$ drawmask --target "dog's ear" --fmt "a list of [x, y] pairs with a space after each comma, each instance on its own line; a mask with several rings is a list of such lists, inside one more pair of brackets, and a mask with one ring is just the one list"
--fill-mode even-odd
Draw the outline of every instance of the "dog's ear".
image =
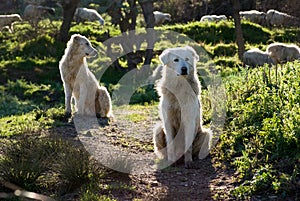
[[79, 41], [80, 40], [80, 36], [79, 35], [75, 35], [73, 38], [74, 41]]
[[192, 53], [192, 54], [196, 61], [199, 61], [199, 57], [196, 51], [190, 46], [186, 46], [185, 48]]
[[160, 55], [159, 58], [162, 64], [165, 65], [168, 63], [169, 63], [169, 50], [168, 49], [164, 50]]

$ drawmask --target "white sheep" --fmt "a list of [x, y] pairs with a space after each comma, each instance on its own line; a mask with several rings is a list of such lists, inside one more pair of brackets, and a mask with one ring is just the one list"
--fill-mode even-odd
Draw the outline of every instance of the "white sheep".
[[7, 28], [11, 34], [13, 31], [13, 26], [16, 22], [21, 21], [22, 21], [22, 19], [19, 14], [11, 14], [9, 15], [0, 15], [0, 29], [3, 30], [5, 28]]
[[255, 10], [251, 10], [249, 11], [240, 11], [239, 13], [241, 18], [252, 22], [255, 23], [259, 24], [263, 26], [267, 25], [266, 13]]
[[79, 7], [81, 8], [77, 8], [74, 15], [74, 18], [77, 23], [81, 22], [90, 21], [97, 21], [102, 25], [104, 25], [105, 22], [101, 15], [95, 10], [93, 9], [85, 8]]
[[292, 61], [296, 59], [300, 59], [300, 49], [297, 45], [291, 44], [277, 43], [273, 43], [267, 46], [267, 52], [273, 60], [274, 60], [275, 64], [284, 63], [290, 61]]
[[274, 64], [274, 62], [272, 58], [271, 58], [267, 52], [264, 52], [258, 49], [258, 48], [254, 48], [247, 51], [243, 54], [243, 63], [246, 65], [253, 67], [258, 66], [262, 66], [266, 64], [270, 64], [268, 65]]
[[273, 43], [269, 45], [268, 45], [266, 50], [269, 55], [274, 61], [276, 65], [275, 71], [276, 79], [276, 83], [277, 81], [277, 77], [278, 65], [276, 64], [281, 64], [281, 69], [284, 62], [292, 61], [296, 59], [300, 59], [300, 49], [297, 45], [291, 44], [277, 43]]
[[167, 21], [171, 21], [171, 15], [168, 13], [164, 13], [159, 11], [155, 11], [153, 12], [155, 21], [155, 25], [160, 25]]
[[266, 16], [267, 21], [270, 26], [284, 27], [293, 26], [299, 24], [299, 20], [295, 17], [282, 12], [280, 12], [276, 10], [270, 9], [272, 10], [268, 10]]
[[226, 21], [227, 19], [228, 18], [224, 15], [205, 15], [201, 17], [200, 22], [213, 22]]
[[34, 25], [35, 26], [37, 26], [38, 22], [43, 19], [48, 15], [55, 15], [55, 9], [53, 8], [43, 6], [39, 6], [30, 4], [26, 6], [24, 10], [24, 18]]

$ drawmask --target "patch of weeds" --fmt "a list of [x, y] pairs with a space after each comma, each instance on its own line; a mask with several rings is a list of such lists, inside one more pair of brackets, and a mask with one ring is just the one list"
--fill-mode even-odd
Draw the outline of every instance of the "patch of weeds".
[[71, 192], [91, 180], [99, 177], [101, 171], [96, 163], [91, 161], [88, 152], [85, 151], [83, 147], [77, 146], [73, 143], [57, 138], [51, 138], [48, 136], [42, 137], [30, 134], [25, 135], [18, 137], [13, 140], [6, 140], [4, 145], [0, 149], [0, 177], [4, 180], [17, 185], [27, 190], [37, 192], [41, 192], [52, 195], [54, 194], [58, 197], [63, 194]]
[[[62, 189], [64, 189], [61, 193], [65, 193], [73, 190], [79, 187], [84, 183], [85, 183], [89, 180], [90, 166], [89, 153], [82, 149], [74, 147], [72, 148], [66, 148], [62, 147], [64, 148], [57, 154], [57, 159], [58, 163], [55, 163], [53, 168], [55, 172], [57, 172], [62, 183]], [[68, 146], [68, 144], [65, 145]]]
[[36, 138], [32, 139], [27, 136], [22, 136], [19, 140], [15, 141], [7, 142], [1, 147], [1, 154], [2, 152], [0, 163], [1, 176], [3, 180], [5, 180], [20, 186], [28, 190], [36, 190], [40, 186], [36, 182], [39, 177], [41, 177], [44, 172], [47, 171], [49, 163], [53, 154], [49, 148], [51, 146], [49, 142]]
[[[220, 146], [219, 155], [223, 160], [228, 161], [235, 167], [240, 177], [241, 185], [233, 192], [233, 196], [240, 199], [246, 199], [250, 196], [262, 194], [275, 195], [279, 196], [284, 199], [284, 196], [294, 196], [300, 193], [291, 178], [299, 178], [299, 171], [300, 159], [299, 155], [300, 147], [299, 139], [300, 129], [300, 112], [299, 100], [300, 102], [299, 87], [299, 62], [287, 63], [280, 72], [280, 79], [275, 83], [275, 74], [272, 68], [271, 75], [272, 84], [263, 82], [263, 67], [259, 68], [243, 70], [225, 82], [227, 93], [227, 120], [225, 124], [224, 132], [220, 137]], [[281, 161], [292, 161], [293, 165], [287, 162], [283, 163]], [[277, 167], [280, 162], [280, 168]]]

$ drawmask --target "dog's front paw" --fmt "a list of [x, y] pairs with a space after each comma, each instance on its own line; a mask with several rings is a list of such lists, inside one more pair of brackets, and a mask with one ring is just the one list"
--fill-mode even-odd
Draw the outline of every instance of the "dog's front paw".
[[194, 167], [194, 165], [193, 161], [185, 161], [185, 167], [186, 169], [190, 169]]

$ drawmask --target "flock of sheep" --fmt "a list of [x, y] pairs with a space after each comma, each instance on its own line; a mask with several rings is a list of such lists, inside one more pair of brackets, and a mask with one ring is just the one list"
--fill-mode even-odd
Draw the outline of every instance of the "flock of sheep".
[[[43, 6], [37, 5], [29, 4], [25, 7], [24, 12], [22, 17], [18, 14], [0, 15], [0, 30], [7, 29], [11, 34], [13, 31], [13, 27], [16, 22], [20, 22], [24, 19], [28, 21], [34, 26], [36, 27], [39, 21], [50, 15], [55, 15], [55, 9], [50, 7]], [[81, 22], [90, 21], [97, 21], [103, 26], [105, 22], [105, 21], [99, 13], [94, 9], [85, 8], [79, 7], [81, 8], [77, 8], [74, 14], [74, 19], [77, 23]], [[171, 15], [168, 13], [163, 13], [159, 11], [154, 11], [155, 25], [160, 25], [167, 21], [171, 21]]]
[[256, 48], [246, 51], [243, 55], [243, 60], [244, 64], [253, 67], [258, 66], [262, 66], [265, 64], [274, 65], [281, 64], [298, 59], [300, 59], [300, 49], [297, 45], [291, 44], [277, 43], [273, 43], [269, 45], [268, 44], [266, 51], [264, 52]]
[[[280, 64], [297, 59], [300, 59], [300, 50], [298, 46], [290, 44], [274, 43], [268, 46], [266, 51], [264, 52], [256, 48], [246, 51], [243, 56], [243, 61], [245, 65], [252, 66], [261, 66], [265, 64]], [[299, 21], [296, 17], [271, 9], [266, 13], [255, 10], [245, 11], [240, 11], [241, 19], [245, 19], [265, 26], [274, 26], [281, 27], [299, 25]], [[55, 15], [55, 8], [29, 4], [24, 8], [23, 18], [29, 21], [32, 25], [36, 26], [39, 21], [49, 15]], [[105, 21], [97, 11], [93, 9], [83, 8], [77, 8], [74, 17], [75, 22], [94, 21], [98, 21], [102, 25], [104, 25]], [[0, 29], [7, 28], [9, 32], [13, 32], [13, 24], [23, 20], [19, 14], [11, 14], [9, 15], [0, 15]], [[165, 13], [158, 11], [154, 11], [155, 25], [161, 25], [167, 21], [171, 21], [171, 16], [169, 13]], [[228, 18], [224, 15], [206, 15], [201, 18], [200, 22], [217, 22]]]
[[[272, 27], [286, 27], [299, 25], [299, 19], [295, 17], [279, 11], [272, 9], [271, 9], [266, 12], [267, 13], [255, 10], [245, 11], [241, 11], [239, 12], [241, 19], [243, 19], [259, 24], [263, 26]], [[224, 15], [205, 15], [199, 20], [202, 22], [217, 22], [227, 20], [229, 19]]]
[[[16, 22], [20, 22], [24, 19], [28, 21], [34, 26], [36, 27], [39, 21], [45, 18], [50, 15], [55, 15], [55, 9], [50, 7], [43, 6], [37, 5], [29, 4], [25, 7], [22, 18], [19, 14], [1, 15], [0, 16], [0, 29], [2, 30], [6, 28], [9, 32], [13, 32], [13, 27]], [[90, 21], [97, 21], [102, 25], [104, 25], [104, 20], [101, 16], [97, 11], [93, 9], [83, 8], [77, 8], [74, 15], [74, 20], [79, 23], [79, 22]]]

